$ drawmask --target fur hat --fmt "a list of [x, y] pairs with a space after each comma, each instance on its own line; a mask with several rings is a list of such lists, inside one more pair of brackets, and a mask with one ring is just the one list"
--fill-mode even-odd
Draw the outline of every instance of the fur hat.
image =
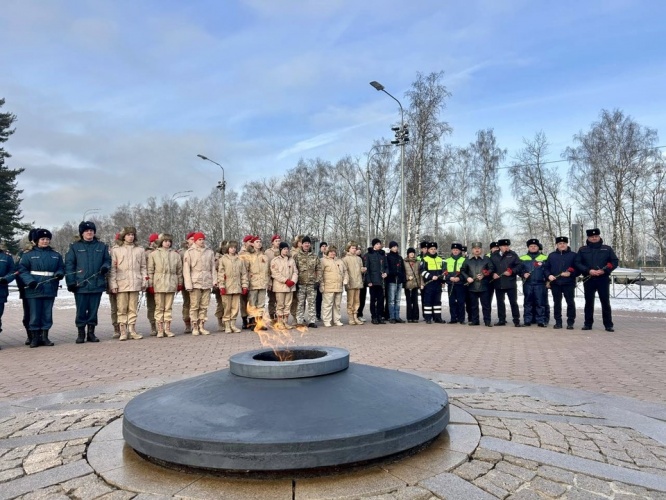
[[569, 241], [568, 237], [564, 236], [560, 236], [555, 238], [555, 242], [556, 244], [561, 242], [565, 243], [569, 243]]
[[88, 230], [94, 230], [92, 231], [96, 233], [96, 226], [93, 222], [89, 221], [82, 221], [79, 225], [79, 235], [82, 236], [83, 232], [84, 232]]
[[195, 241], [196, 241], [200, 239], [204, 239], [206, 238], [204, 233], [202, 232], [197, 232], [193, 234], [193, 237]]
[[426, 250], [428, 246], [428, 242], [426, 241], [421, 241], [419, 246], [420, 246], [421, 249], [426, 248]]
[[286, 242], [281, 242], [279, 246], [280, 251], [285, 248], [290, 248], [289, 244]]
[[496, 241], [492, 241], [489, 245], [489, 248], [494, 248], [498, 247], [498, 243]]
[[345, 252], [349, 252], [351, 246], [355, 246], [357, 249], [359, 246], [359, 244], [355, 241], [351, 240], [353, 241], [348, 242], [345, 248]]
[[499, 239], [497, 243], [498, 246], [510, 246], [511, 244], [510, 239]]
[[429, 249], [432, 248], [438, 248], [438, 244], [435, 242], [428, 242], [427, 248]]
[[468, 250], [467, 246], [463, 245], [462, 244], [462, 249], [461, 249], [463, 253], [468, 251]]
[[329, 254], [331, 252], [335, 252], [337, 255], [337, 247], [334, 245], [332, 245], [327, 248], [327, 254]]
[[539, 240], [535, 238], [534, 238], [527, 240], [526, 245], [528, 247], [532, 245], [534, 245], [539, 246], [540, 244]]
[[312, 243], [311, 240], [312, 239], [308, 236], [304, 236], [301, 242], [302, 243]]
[[593, 229], [587, 229], [586, 232], [587, 236], [600, 236], [600, 230], [599, 228], [595, 228]]
[[371, 243], [373, 247], [377, 244], [381, 244], [383, 242], [380, 239], [376, 238], [374, 238]]
[[40, 228], [35, 230], [31, 241], [32, 241], [36, 244], [38, 243], [39, 239], [43, 238], [47, 238], [51, 239], [52, 238], [52, 234], [49, 230]]
[[119, 238], [122, 241], [124, 241], [125, 236], [129, 234], [134, 234], [136, 240], [136, 235], [137, 233], [136, 228], [131, 226], [126, 226], [128, 227], [124, 227], [120, 233]]
[[271, 243], [278, 239], [282, 240], [281, 239], [281, 236], [278, 234], [274, 234], [271, 238]]
[[471, 248], [483, 248], [483, 246], [482, 242], [476, 241], [477, 242], [472, 242], [471, 246], [473, 247]]
[[169, 241], [173, 244], [173, 236], [167, 233], [164, 233], [160, 235], [159, 236], [156, 244], [158, 248], [161, 248], [164, 241]]
[[158, 240], [159, 238], [159, 234], [157, 233], [151, 233], [148, 239], [149, 243], [152, 243]]
[[456, 249], [462, 251], [463, 247], [462, 244], [458, 243], [452, 243], [451, 246], [451, 250]]

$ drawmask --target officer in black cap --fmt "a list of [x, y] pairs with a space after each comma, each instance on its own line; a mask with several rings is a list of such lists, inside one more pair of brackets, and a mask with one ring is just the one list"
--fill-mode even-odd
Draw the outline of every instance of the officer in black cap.
[[524, 325], [529, 326], [535, 323], [540, 327], [545, 327], [547, 322], [546, 316], [547, 290], [545, 287], [546, 277], [543, 266], [547, 258], [540, 250], [542, 247], [538, 239], [532, 238], [526, 242], [528, 252], [520, 257], [523, 265], [523, 269], [521, 275], [523, 279], [523, 287], [524, 303], [523, 307]]
[[544, 273], [549, 281], [551, 292], [553, 297], [554, 309], [555, 329], [560, 329], [563, 327], [562, 314], [562, 297], [564, 297], [567, 305], [567, 329], [572, 330], [575, 321], [576, 315], [574, 296], [577, 275], [574, 265], [576, 253], [572, 251], [568, 244], [570, 240], [565, 236], [560, 236], [555, 238], [556, 250], [550, 253], [544, 265]]
[[491, 255], [491, 261], [495, 269], [493, 276], [497, 301], [498, 321], [494, 326], [503, 326], [507, 324], [506, 317], [505, 296], [508, 296], [512, 315], [513, 322], [515, 327], [521, 327], [520, 316], [520, 311], [517, 300], [517, 284], [516, 279], [523, 267], [518, 255], [510, 248], [511, 243], [509, 239], [501, 239], [497, 242], [500, 250]]
[[445, 269], [446, 265], [444, 261], [437, 253], [438, 246], [436, 242], [428, 242], [428, 251], [420, 265], [420, 271], [424, 282], [423, 295], [423, 304], [424, 318], [426, 323], [431, 324], [433, 321], [437, 323], [445, 323], [441, 314], [442, 309], [441, 292], [444, 283]]
[[580, 248], [576, 256], [575, 263], [576, 270], [584, 276], [584, 293], [585, 301], [583, 330], [592, 330], [595, 294], [598, 294], [602, 309], [602, 319], [606, 331], [610, 332], [614, 331], [610, 301], [610, 275], [618, 266], [619, 262], [615, 253], [611, 247], [603, 244], [600, 234], [600, 229], [596, 228], [586, 230], [587, 238], [586, 244]]

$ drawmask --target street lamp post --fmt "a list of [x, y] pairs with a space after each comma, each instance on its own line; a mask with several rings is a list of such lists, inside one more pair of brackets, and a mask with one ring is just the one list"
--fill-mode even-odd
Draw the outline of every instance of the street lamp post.
[[90, 213], [100, 212], [99, 211], [101, 210], [98, 208], [93, 208], [91, 209], [86, 209], [83, 214], [82, 221], [86, 221], [86, 216]]
[[174, 224], [173, 209], [173, 205], [176, 200], [183, 198], [189, 197], [189, 194], [193, 192], [192, 190], [185, 190], [187, 191], [182, 191], [174, 193], [171, 197], [169, 205], [169, 233], [173, 235], [174, 233], [173, 228]]
[[382, 91], [398, 103], [401, 115], [401, 125], [399, 131], [395, 128], [391, 129], [396, 133], [396, 140], [390, 142], [401, 147], [401, 239], [400, 248], [403, 253], [406, 249], [406, 230], [405, 217], [406, 207], [405, 203], [404, 152], [405, 145], [409, 140], [407, 136], [407, 129], [404, 122], [404, 110], [400, 101], [390, 93], [386, 91], [383, 85], [376, 81], [373, 81], [369, 84], [378, 91]]
[[196, 155], [203, 160], [209, 161], [219, 166], [222, 170], [223, 175], [222, 177], [222, 181], [217, 183], [217, 189], [221, 190], [222, 196], [222, 240], [225, 240], [225, 209], [226, 211], [225, 202], [225, 193], [226, 189], [225, 172], [224, 167], [220, 164], [212, 160], [201, 154]]

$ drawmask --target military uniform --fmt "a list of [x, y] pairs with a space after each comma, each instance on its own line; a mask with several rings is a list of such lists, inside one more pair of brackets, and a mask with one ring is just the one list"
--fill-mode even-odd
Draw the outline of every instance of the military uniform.
[[[450, 322], [463, 324], [465, 321], [465, 300], [466, 290], [461, 274], [461, 270], [466, 258], [462, 254], [463, 245], [454, 242], [451, 246], [451, 250], [458, 250], [461, 252], [456, 255], [453, 254], [444, 261], [446, 265], [446, 274], [445, 280], [448, 286], [448, 296], [450, 312]], [[460, 281], [452, 281], [452, 278], [456, 278]]]
[[2, 318], [7, 300], [9, 292], [8, 287], [8, 283], [12, 282], [15, 278], [15, 264], [12, 256], [8, 253], [4, 247], [0, 249], [0, 332], [2, 332]]
[[[492, 254], [491, 260], [495, 269], [495, 273], [499, 277], [494, 279], [497, 302], [498, 320], [495, 326], [502, 326], [506, 324], [506, 314], [505, 297], [508, 295], [514, 326], [520, 327], [520, 312], [517, 300], [517, 276], [522, 269], [522, 264], [517, 254], [513, 251], [509, 249], [505, 252], [499, 251]], [[510, 240], [505, 239], [497, 241], [499, 246], [510, 246]]]
[[[296, 319], [297, 323], [303, 325], [307, 324], [316, 326], [316, 305], [317, 291], [320, 284], [322, 274], [321, 261], [312, 250], [305, 252], [302, 248], [298, 251], [294, 252], [293, 258], [298, 270], [297, 303], [297, 312]], [[305, 319], [305, 311], [307, 305], [307, 312], [308, 320]], [[309, 241], [309, 238], [305, 237], [304, 242]]]
[[[436, 253], [432, 254], [429, 251], [422, 259], [420, 266], [420, 271], [424, 282], [423, 295], [423, 308], [425, 321], [429, 324], [433, 321], [437, 323], [446, 323], [442, 318], [442, 309], [441, 292], [444, 281], [446, 264], [442, 258]], [[437, 245], [434, 241], [428, 244], [428, 251], [432, 248], [437, 249]]]
[[[523, 293], [524, 297], [523, 312], [524, 325], [529, 326], [534, 323], [541, 327], [545, 327], [547, 322], [546, 315], [547, 291], [545, 285], [547, 276], [544, 271], [544, 265], [547, 257], [539, 251], [534, 252], [530, 251], [520, 257], [523, 267], [521, 273], [524, 279], [523, 284]], [[540, 245], [538, 239], [531, 239], [526, 242], [528, 248], [533, 245], [538, 248]]]

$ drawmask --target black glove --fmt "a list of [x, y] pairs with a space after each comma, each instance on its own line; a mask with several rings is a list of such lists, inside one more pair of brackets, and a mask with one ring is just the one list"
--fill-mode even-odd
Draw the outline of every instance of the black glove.
[[0, 277], [0, 284], [7, 284], [8, 282], [6, 278], [2, 277]]
[[55, 279], [60, 280], [62, 280], [64, 278], [64, 274], [60, 273], [57, 273], [54, 275]]
[[109, 268], [107, 266], [103, 266], [102, 268], [101, 266], [100, 273], [103, 277], [104, 276], [109, 272]]
[[33, 281], [26, 285], [27, 288], [32, 289], [36, 289], [38, 285], [38, 283], [37, 281]]
[[78, 290], [78, 285], [74, 284], [70, 285], [68, 285], [67, 288], [68, 291], [74, 293]]

